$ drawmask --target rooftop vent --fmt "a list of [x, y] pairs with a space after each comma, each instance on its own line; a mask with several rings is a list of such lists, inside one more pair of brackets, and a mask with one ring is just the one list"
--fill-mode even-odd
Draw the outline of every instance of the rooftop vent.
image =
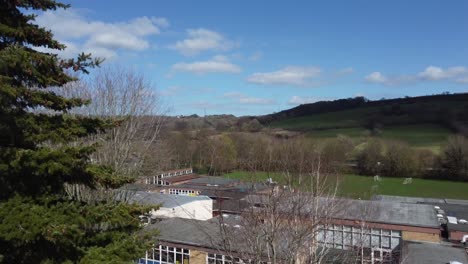
[[448, 216], [447, 218], [449, 223], [452, 224], [457, 224], [457, 218], [456, 217]]

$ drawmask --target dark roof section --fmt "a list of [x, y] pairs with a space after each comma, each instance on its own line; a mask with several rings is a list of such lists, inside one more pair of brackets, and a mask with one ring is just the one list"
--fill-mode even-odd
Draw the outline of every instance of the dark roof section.
[[[436, 228], [439, 228], [439, 223], [434, 209], [432, 205], [391, 202], [345, 199], [337, 199], [322, 197], [310, 197], [306, 194], [293, 194], [288, 197], [282, 197], [280, 206], [285, 213], [289, 213], [291, 204], [298, 204], [293, 200], [299, 201], [301, 195], [305, 197], [301, 200], [307, 201], [307, 205], [316, 204], [317, 208], [323, 208], [324, 212], [327, 208], [338, 208], [329, 217], [339, 219], [365, 221], [377, 223]], [[278, 198], [271, 198], [265, 195], [249, 195], [242, 199], [251, 204], [267, 204], [271, 201]], [[316, 210], [310, 206], [305, 206], [301, 209], [307, 214], [310, 213], [321, 212], [322, 210]]]
[[445, 199], [441, 198], [434, 198], [414, 197], [396, 196], [388, 195], [376, 195], [373, 200], [383, 201], [387, 202], [406, 203], [416, 204], [421, 203], [431, 204], [434, 203], [445, 203]]
[[[457, 218], [457, 220], [461, 219], [468, 220], [468, 200], [448, 199], [425, 198], [417, 197], [403, 197], [397, 196], [379, 195], [374, 199], [381, 201], [392, 201], [396, 203], [409, 204], [422, 204], [434, 206], [439, 206], [445, 212], [446, 216], [451, 216]], [[468, 232], [468, 224], [457, 224], [447, 223], [448, 231], [457, 231]]]
[[199, 178], [200, 176], [196, 174], [185, 174], [187, 175], [182, 175], [170, 177], [165, 178], [161, 179], [162, 181], [170, 183], [171, 185], [175, 184], [179, 182], [184, 182]]
[[403, 259], [402, 264], [441, 264], [450, 263], [450, 261], [457, 261], [463, 263], [468, 263], [468, 259], [465, 252], [464, 248], [457, 248], [442, 244], [436, 243], [427, 243], [409, 242], [405, 241], [403, 251]]
[[203, 176], [205, 177], [200, 177], [181, 184], [175, 185], [172, 188], [183, 189], [199, 190], [203, 196], [204, 195], [214, 198], [239, 199], [245, 196], [245, 195], [268, 189], [271, 186], [261, 183], [255, 183], [243, 182], [239, 180], [233, 179], [229, 179], [221, 177], [209, 176]]
[[[457, 204], [443, 204], [439, 207], [443, 210], [444, 210], [446, 215], [449, 216], [456, 217], [458, 221], [459, 220], [461, 219], [468, 220], [468, 206]], [[458, 223], [458, 224], [447, 223], [448, 231], [457, 231], [468, 232], [468, 224], [462, 224]]]
[[240, 181], [240, 180], [224, 178], [225, 177], [209, 176], [203, 176], [205, 177], [200, 177], [196, 179], [190, 181], [189, 184], [193, 185], [210, 186], [226, 187], [235, 185], [241, 182]]

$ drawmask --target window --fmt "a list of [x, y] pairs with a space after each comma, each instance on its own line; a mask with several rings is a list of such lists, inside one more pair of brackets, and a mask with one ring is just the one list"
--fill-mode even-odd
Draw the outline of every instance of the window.
[[364, 263], [389, 263], [393, 260], [398, 259], [398, 250], [401, 243], [401, 231], [397, 231], [391, 230], [374, 228], [372, 229], [357, 227], [333, 225], [329, 225], [325, 226], [319, 226], [316, 236], [319, 243], [326, 247], [342, 249], [355, 248], [364, 248], [364, 257], [369, 259], [363, 259]]
[[[212, 254], [210, 253], [207, 255], [206, 264], [241, 264], [254, 263], [250, 260], [243, 260], [239, 258], [235, 257], [222, 255], [218, 254]], [[261, 264], [269, 264], [269, 262], [262, 261]]]
[[182, 189], [169, 189], [169, 194], [181, 195], [188, 196], [196, 196], [200, 194], [200, 192], [198, 191]]
[[190, 255], [190, 251], [187, 249], [171, 247], [160, 245], [155, 247], [151, 250], [147, 251], [147, 258], [142, 258], [137, 262], [140, 264], [189, 264]]
[[231, 264], [246, 263], [244, 262], [238, 258], [234, 258], [230, 256], [228, 256], [217, 254], [210, 254], [212, 253], [208, 254], [206, 263], [209, 264]]

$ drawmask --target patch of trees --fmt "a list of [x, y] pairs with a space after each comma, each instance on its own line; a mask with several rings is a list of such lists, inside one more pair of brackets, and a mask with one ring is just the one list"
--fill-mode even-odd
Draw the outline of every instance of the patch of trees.
[[300, 136], [292, 138], [281, 138], [263, 133], [235, 132], [231, 133], [218, 133], [208, 130], [201, 130], [191, 133], [173, 132], [167, 135], [164, 141], [169, 146], [167, 154], [168, 164], [174, 167], [193, 166], [196, 170], [214, 175], [225, 173], [233, 170], [256, 171], [287, 171], [295, 175], [299, 175], [311, 170], [314, 164], [320, 164], [323, 173], [332, 174], [340, 172], [354, 147], [352, 141], [344, 136], [334, 139], [323, 141], [318, 141]]
[[421, 177], [454, 180], [468, 181], [468, 140], [464, 137], [459, 135], [451, 137], [442, 149], [442, 151], [438, 156], [431, 151], [423, 149], [415, 149], [402, 142], [396, 141], [385, 141], [377, 139], [372, 139], [365, 143], [361, 150], [357, 153], [356, 157], [357, 173], [364, 175], [379, 175], [393, 177]]

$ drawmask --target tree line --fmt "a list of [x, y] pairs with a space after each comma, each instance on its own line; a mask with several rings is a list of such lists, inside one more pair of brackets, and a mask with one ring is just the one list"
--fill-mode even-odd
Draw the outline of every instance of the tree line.
[[341, 135], [333, 139], [316, 139], [303, 136], [297, 136], [290, 138], [281, 138], [265, 133], [245, 133], [241, 132], [219, 133], [214, 130], [202, 130], [192, 131], [178, 131], [166, 133], [163, 141], [165, 146], [165, 162], [162, 167], [175, 167], [192, 166], [199, 171], [215, 175], [219, 175], [233, 170], [254, 171], [282, 171], [286, 169], [293, 174], [300, 175], [302, 170], [312, 167], [304, 162], [320, 158], [324, 172], [333, 174], [346, 173], [356, 173], [360, 175], [398, 177], [415, 177], [467, 181], [468, 177], [468, 141], [463, 135], [451, 136], [442, 147], [440, 153], [435, 153], [428, 149], [415, 148], [402, 141], [394, 140], [386, 140], [374, 137], [370, 137], [363, 142], [357, 143], [349, 137]]

